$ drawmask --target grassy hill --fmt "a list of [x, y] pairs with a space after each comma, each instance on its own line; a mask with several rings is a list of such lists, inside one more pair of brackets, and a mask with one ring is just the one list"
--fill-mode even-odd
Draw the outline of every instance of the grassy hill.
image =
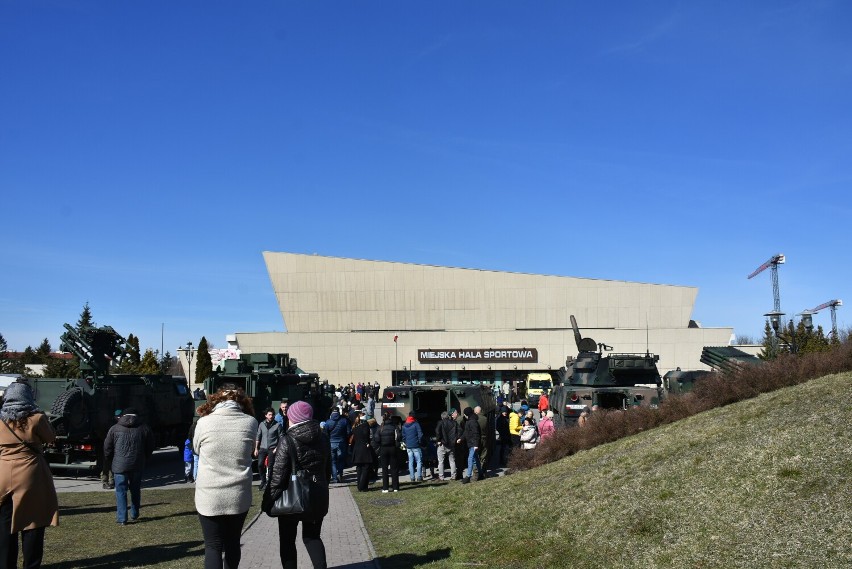
[[383, 567], [629, 567], [656, 568], [767, 567], [852, 568], [852, 373], [843, 373], [770, 393], [586, 451], [533, 470], [463, 486], [459, 483], [407, 486], [398, 494], [354, 493]]

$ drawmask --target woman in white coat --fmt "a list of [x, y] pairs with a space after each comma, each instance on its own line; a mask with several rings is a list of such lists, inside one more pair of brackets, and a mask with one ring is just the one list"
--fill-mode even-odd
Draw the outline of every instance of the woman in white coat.
[[195, 503], [204, 536], [205, 548], [204, 569], [237, 569], [241, 557], [240, 546], [240, 536], [245, 519], [252, 502], [252, 458], [258, 423], [254, 416], [252, 402], [241, 388], [228, 383], [208, 397], [207, 403], [198, 408], [197, 413], [201, 416], [196, 426], [192, 444], [194, 452], [200, 458], [196, 482]]

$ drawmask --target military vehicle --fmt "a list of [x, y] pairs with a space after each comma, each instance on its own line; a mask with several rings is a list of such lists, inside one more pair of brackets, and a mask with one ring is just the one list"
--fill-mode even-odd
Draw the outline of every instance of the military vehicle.
[[[224, 360], [222, 370], [216, 371], [204, 381], [204, 389], [207, 394], [214, 393], [220, 386], [230, 383], [242, 388], [252, 400], [257, 420], [262, 421], [264, 410], [271, 407], [276, 413], [282, 400], [291, 403], [300, 400], [310, 403], [314, 409], [314, 418], [320, 421], [327, 419], [334, 399], [320, 382], [319, 374], [306, 372], [298, 368], [297, 360], [287, 354], [251, 353], [241, 355], [239, 359]], [[205, 402], [196, 400], [196, 407]]]
[[642, 354], [631, 353], [603, 355], [603, 351], [611, 351], [612, 347], [605, 344], [598, 344], [591, 338], [582, 338], [575, 317], [570, 315], [578, 352], [577, 359], [567, 358], [565, 368], [560, 368], [560, 384], [553, 388], [549, 400], [556, 424], [569, 425], [574, 424], [582, 411], [596, 405], [603, 409], [625, 409], [636, 406], [656, 407], [666, 396], [657, 366], [659, 356], [648, 353]]
[[733, 372], [746, 366], [763, 365], [764, 361], [733, 346], [705, 346], [702, 351], [700, 362], [711, 367], [714, 371], [702, 370], [685, 370], [677, 369], [666, 373], [663, 377], [663, 385], [669, 394], [681, 394], [691, 391], [696, 383], [716, 372]]
[[712, 371], [704, 370], [681, 370], [680, 368], [667, 372], [663, 377], [663, 386], [669, 395], [680, 395], [688, 392], [692, 390], [696, 382], [713, 373]]
[[[490, 428], [486, 432], [486, 448], [489, 456], [493, 456], [493, 450], [495, 442], [496, 401], [492, 384], [458, 384], [427, 383], [414, 385], [400, 385], [385, 388], [380, 403], [381, 414], [389, 413], [392, 423], [402, 425], [413, 410], [415, 419], [420, 423], [424, 436], [433, 438], [442, 412], [457, 409], [461, 415], [465, 408], [480, 406]], [[457, 460], [461, 453], [457, 453]]]
[[134, 407], [138, 415], [153, 431], [157, 447], [182, 446], [193, 419], [194, 409], [193, 402], [185, 379], [164, 375], [110, 374], [110, 368], [127, 356], [126, 340], [110, 327], [85, 327], [78, 331], [65, 323], [66, 332], [61, 335], [61, 350], [73, 352], [79, 359], [82, 378], [36, 378], [28, 380], [33, 387], [37, 403], [45, 411], [57, 435], [56, 442], [45, 447], [45, 455], [53, 469], [97, 470], [103, 467], [102, 443], [108, 430], [116, 422], [115, 411]]

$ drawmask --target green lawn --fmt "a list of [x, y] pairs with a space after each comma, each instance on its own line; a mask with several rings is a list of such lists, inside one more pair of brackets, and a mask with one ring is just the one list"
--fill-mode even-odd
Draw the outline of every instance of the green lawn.
[[852, 568], [852, 373], [823, 378], [722, 408], [581, 453], [534, 470], [463, 486], [458, 483], [404, 486], [400, 494], [354, 493], [383, 569], [410, 567], [457, 567], [734, 568]]
[[[115, 495], [109, 492], [60, 493], [60, 526], [46, 529], [44, 568], [49, 569], [93, 568], [134, 568], [139, 567], [168, 569], [195, 568], [203, 566], [203, 544], [201, 531], [194, 505], [194, 492], [192, 488], [169, 490], [151, 490], [143, 488], [140, 521], [122, 527], [115, 523]], [[249, 512], [246, 523], [253, 519], [259, 508], [259, 499]]]

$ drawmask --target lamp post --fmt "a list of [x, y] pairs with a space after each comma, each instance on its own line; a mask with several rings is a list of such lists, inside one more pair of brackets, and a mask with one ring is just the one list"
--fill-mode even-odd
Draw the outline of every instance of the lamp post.
[[190, 340], [186, 345], [188, 365], [187, 376], [188, 374], [187, 382], [190, 386], [193, 381], [192, 374], [192, 367], [191, 367], [193, 356], [192, 347], [193, 349], [193, 344]]
[[[783, 341], [788, 345], [789, 349], [792, 354], [797, 354], [800, 348], [797, 336], [797, 328], [792, 318], [789, 320], [789, 324], [786, 328], [781, 326], [781, 319], [785, 313], [778, 311], [773, 311], [764, 315], [770, 318], [771, 325], [775, 335], [773, 339], [776, 349], [779, 341]], [[806, 310], [799, 314], [801, 318], [800, 322], [805, 329], [808, 335], [813, 331], [813, 312]]]

